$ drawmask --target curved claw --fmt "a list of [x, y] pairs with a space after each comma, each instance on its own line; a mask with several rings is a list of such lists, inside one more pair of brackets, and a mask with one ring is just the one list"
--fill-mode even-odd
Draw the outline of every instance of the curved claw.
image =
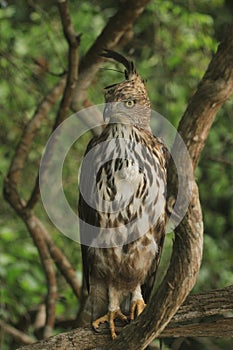
[[130, 314], [130, 320], [134, 320], [135, 319], [135, 315], [136, 313], [136, 317], [140, 315], [146, 306], [146, 305], [143, 300], [139, 299], [137, 300], [136, 300], [131, 303]]
[[111, 334], [112, 339], [115, 339], [117, 335], [116, 334], [115, 328], [115, 324], [114, 322], [117, 318], [128, 322], [128, 318], [122, 313], [120, 309], [113, 311], [109, 311], [108, 313], [103, 316], [92, 322], [92, 326], [93, 328], [96, 332], [100, 332], [98, 328], [99, 328], [100, 324], [105, 322], [109, 323], [109, 326]]

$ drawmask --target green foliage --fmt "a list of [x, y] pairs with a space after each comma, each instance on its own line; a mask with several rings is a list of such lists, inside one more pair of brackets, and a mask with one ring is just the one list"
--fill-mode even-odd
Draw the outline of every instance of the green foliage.
[[233, 224], [233, 191], [232, 182], [233, 174], [232, 135], [233, 129], [232, 102], [229, 101], [225, 106], [218, 114], [212, 128], [205, 148], [203, 152], [197, 174], [205, 224], [205, 247], [202, 267], [199, 280], [196, 288], [200, 288], [204, 290], [211, 288], [223, 287], [232, 283], [233, 260], [231, 250], [233, 242], [232, 232]]
[[[19, 316], [26, 313], [32, 306], [40, 303], [46, 297], [46, 288], [45, 277], [40, 267], [40, 263], [38, 257], [38, 253], [36, 248], [28, 239], [26, 230], [18, 230], [7, 227], [2, 227], [0, 233], [1, 241], [0, 254], [1, 258], [0, 273], [0, 278], [2, 282], [1, 287], [1, 318], [6, 319], [11, 319], [12, 323], [17, 322]], [[28, 294], [29, 289], [31, 294], [29, 299]]]
[[[205, 71], [213, 53], [216, 49], [218, 39], [226, 21], [233, 21], [228, 3], [220, 0], [199, 0], [194, 2], [163, 0], [149, 2], [145, 11], [137, 21], [133, 29], [134, 35], [132, 39], [121, 51], [134, 58], [139, 72], [146, 80], [153, 108], [177, 126], [189, 99]], [[1, 118], [0, 139], [1, 143], [0, 154], [0, 183], [1, 187], [16, 146], [24, 127], [33, 114], [38, 103], [60, 77], [56, 76], [67, 70], [67, 44], [64, 39], [57, 8], [53, 1], [29, 2], [21, 1], [0, 1], [1, 40], [0, 55], [0, 98]], [[232, 180], [233, 176], [232, 131], [232, 105], [230, 101], [219, 113], [211, 131], [196, 174], [199, 185], [205, 224], [205, 244], [203, 264], [195, 291], [206, 290], [232, 284], [232, 275], [233, 265], [231, 248], [233, 243], [232, 229], [233, 225], [233, 193]], [[41, 267], [37, 251], [31, 240], [25, 227], [2, 198], [0, 206], [2, 215], [0, 219], [0, 236], [1, 240], [0, 253], [1, 307], [0, 311], [1, 317], [8, 322], [16, 325], [20, 318], [36, 306], [44, 302], [47, 293], [45, 277]], [[117, 4], [113, 1], [96, 1], [74, 2], [70, 1], [71, 14], [77, 33], [83, 33], [80, 48], [80, 58], [84, 55], [111, 16], [115, 13]], [[55, 105], [35, 140], [21, 182], [21, 194], [27, 199], [34, 184], [40, 158], [49, 135], [51, 126], [59, 105]], [[73, 146], [67, 157], [63, 171], [64, 189], [68, 200], [75, 211], [77, 203], [77, 167], [81, 160], [90, 135], [84, 135], [81, 141]], [[36, 207], [37, 214], [49, 230], [57, 244], [63, 251], [77, 270], [77, 274], [81, 281], [81, 266], [80, 249], [76, 244], [58, 233], [49, 222], [41, 204]], [[57, 307], [57, 317], [74, 317], [78, 307], [76, 300], [63, 278], [58, 277], [59, 301]], [[88, 91], [90, 99], [95, 103], [103, 103], [103, 87], [115, 82], [122, 80], [122, 74], [116, 72], [100, 70], [94, 82]], [[163, 275], [169, 260], [173, 237], [169, 234], [165, 248], [159, 278]], [[216, 343], [216, 349], [228, 349], [229, 344], [211, 341], [208, 345], [202, 344], [202, 350], [208, 350]], [[8, 338], [4, 350], [12, 348]], [[109, 62], [107, 67], [116, 68]]]

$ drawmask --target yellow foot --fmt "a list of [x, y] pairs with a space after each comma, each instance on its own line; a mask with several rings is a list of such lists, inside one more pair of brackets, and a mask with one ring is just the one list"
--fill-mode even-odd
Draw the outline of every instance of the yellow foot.
[[139, 299], [137, 300], [136, 300], [131, 303], [130, 314], [130, 320], [134, 320], [135, 318], [136, 317], [141, 314], [144, 309], [146, 305], [143, 300]]
[[93, 322], [92, 323], [93, 328], [96, 330], [98, 329], [101, 323], [108, 322], [111, 334], [112, 339], [115, 339], [117, 335], [116, 334], [114, 320], [116, 319], [120, 319], [124, 321], [128, 321], [127, 317], [122, 313], [120, 309], [113, 311], [109, 311], [108, 313], [103, 316], [99, 318]]

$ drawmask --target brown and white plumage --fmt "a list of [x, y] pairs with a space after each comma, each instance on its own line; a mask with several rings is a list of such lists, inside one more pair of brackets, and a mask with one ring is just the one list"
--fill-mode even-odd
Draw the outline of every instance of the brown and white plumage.
[[116, 60], [125, 66], [125, 81], [106, 87], [104, 118], [108, 122], [101, 135], [95, 137], [90, 141], [86, 153], [87, 160], [81, 171], [79, 207], [80, 227], [84, 273], [91, 298], [93, 327], [98, 328], [101, 322], [109, 321], [112, 338], [116, 337], [114, 322], [115, 318], [127, 319], [121, 310], [129, 298], [131, 303], [129, 314], [131, 319], [141, 313], [150, 296], [152, 290], [164, 240], [166, 219], [165, 206], [167, 151], [163, 144], [151, 133], [150, 124], [150, 103], [144, 82], [136, 72], [134, 64], [116, 52], [106, 50], [102, 56]]

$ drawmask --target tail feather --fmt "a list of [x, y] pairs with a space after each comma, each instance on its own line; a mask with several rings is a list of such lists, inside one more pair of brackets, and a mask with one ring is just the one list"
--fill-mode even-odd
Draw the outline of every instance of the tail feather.
[[90, 289], [91, 300], [92, 310], [92, 321], [93, 321], [100, 317], [104, 315], [108, 312], [108, 292], [105, 284], [101, 281], [95, 281], [93, 284], [91, 280]]

